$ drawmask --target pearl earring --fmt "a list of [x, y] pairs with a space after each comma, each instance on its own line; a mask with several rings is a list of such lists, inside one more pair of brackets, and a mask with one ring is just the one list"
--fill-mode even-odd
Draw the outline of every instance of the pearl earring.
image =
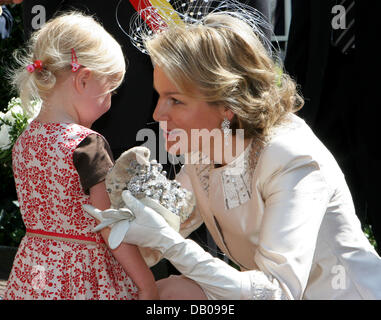
[[225, 117], [221, 125], [221, 128], [223, 132], [224, 136], [225, 146], [229, 145], [228, 144], [228, 138], [230, 131], [230, 121]]

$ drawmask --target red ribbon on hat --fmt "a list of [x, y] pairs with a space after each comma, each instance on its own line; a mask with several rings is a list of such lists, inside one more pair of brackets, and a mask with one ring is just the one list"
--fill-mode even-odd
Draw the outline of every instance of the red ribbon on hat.
[[166, 25], [159, 13], [153, 10], [149, 10], [149, 12], [145, 11], [144, 9], [145, 9], [152, 6], [152, 4], [146, 1], [136, 0], [130, 0], [130, 2], [135, 9], [141, 16], [145, 21], [149, 28], [154, 31], [158, 29], [158, 21], [162, 22], [162, 27]]

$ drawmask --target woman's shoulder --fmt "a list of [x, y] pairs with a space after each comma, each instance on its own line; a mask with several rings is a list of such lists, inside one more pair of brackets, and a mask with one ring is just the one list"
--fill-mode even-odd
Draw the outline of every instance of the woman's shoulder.
[[264, 154], [268, 154], [272, 158], [279, 159], [298, 156], [310, 153], [315, 153], [316, 149], [321, 148], [322, 144], [314, 134], [310, 127], [306, 124], [304, 120], [294, 114], [290, 114], [286, 120], [280, 125], [274, 128], [270, 133], [263, 149]]
[[302, 119], [292, 113], [285, 122], [272, 130], [264, 146], [258, 161], [258, 165], [263, 175], [267, 176], [288, 167], [291, 164], [296, 162], [301, 163], [309, 163], [313, 162], [318, 166], [323, 155], [329, 152], [314, 134], [308, 125]]

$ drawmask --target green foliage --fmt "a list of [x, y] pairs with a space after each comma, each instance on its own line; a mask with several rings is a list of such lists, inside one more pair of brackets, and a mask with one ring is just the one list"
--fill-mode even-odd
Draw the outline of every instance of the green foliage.
[[373, 247], [377, 250], [377, 244], [374, 237], [372, 229], [372, 226], [370, 225], [365, 224], [363, 227], [363, 231], [366, 236]]
[[13, 179], [12, 166], [12, 148], [17, 139], [22, 132], [26, 127], [28, 123], [28, 118], [21, 108], [20, 104], [21, 102], [19, 98], [12, 98], [8, 105], [8, 107], [5, 111], [7, 113], [0, 113], [0, 157], [1, 171], [5, 172], [5, 177], [9, 179]]
[[19, 208], [18, 202], [8, 198], [0, 200], [0, 245], [13, 246], [17, 247], [25, 233], [25, 226], [22, 219]]
[[[17, 198], [13, 176], [12, 165], [12, 149], [14, 144], [19, 136], [28, 124], [29, 120], [28, 116], [24, 113], [21, 107], [19, 98], [12, 98], [8, 105], [4, 113], [0, 112], [0, 174], [1, 182], [0, 187], [1, 189], [0, 211], [0, 245], [17, 246], [25, 233], [25, 227], [22, 220], [17, 201], [13, 200]], [[38, 105], [35, 102], [34, 106]]]

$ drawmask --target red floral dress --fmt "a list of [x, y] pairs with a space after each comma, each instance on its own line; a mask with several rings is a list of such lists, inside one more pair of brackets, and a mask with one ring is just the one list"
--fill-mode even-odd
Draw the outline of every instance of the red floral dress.
[[73, 164], [73, 152], [83, 139], [94, 131], [76, 124], [60, 123], [41, 123], [34, 120], [22, 134], [16, 142], [13, 149], [13, 167], [20, 210], [28, 233], [22, 240], [16, 255], [5, 293], [5, 299], [137, 299], [137, 288], [104, 244], [101, 235], [92, 231], [96, 224], [94, 219], [82, 210], [82, 204], [89, 204], [89, 196], [84, 193], [78, 174]]

